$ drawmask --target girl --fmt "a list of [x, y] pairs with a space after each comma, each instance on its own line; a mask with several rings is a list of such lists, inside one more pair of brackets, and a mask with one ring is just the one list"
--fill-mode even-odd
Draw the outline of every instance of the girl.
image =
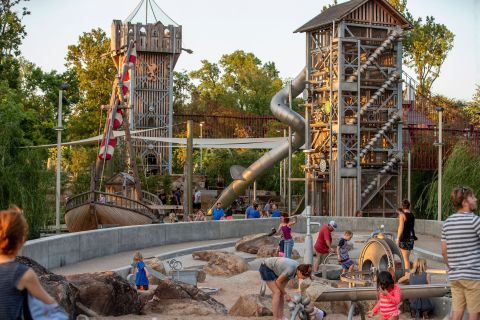
[[138, 290], [148, 290], [149, 286], [148, 273], [145, 267], [145, 263], [143, 261], [143, 257], [141, 253], [137, 251], [134, 256], [133, 261], [134, 272], [136, 268], [136, 276], [135, 283]]
[[49, 308], [55, 309], [59, 308], [55, 301], [43, 288], [39, 281], [38, 277], [32, 269], [14, 260], [16, 256], [26, 240], [28, 227], [26, 222], [19, 208], [14, 207], [8, 210], [0, 211], [0, 273], [2, 276], [0, 278], [0, 319], [8, 320], [21, 318], [24, 296], [22, 291], [27, 290], [29, 294], [46, 304]]
[[[405, 275], [402, 279], [405, 278], [409, 279], [409, 284], [413, 285], [430, 284], [431, 282], [431, 275], [426, 273], [427, 268], [427, 264], [425, 259], [421, 258], [417, 258], [414, 263], [411, 272]], [[419, 313], [419, 316], [422, 315], [424, 319], [428, 318], [428, 314], [433, 311], [433, 304], [431, 300], [427, 298], [413, 298], [409, 299], [412, 312], [412, 317], [415, 317], [417, 312]]]
[[283, 237], [284, 243], [284, 257], [287, 258], [291, 258], [293, 248], [294, 244], [294, 241], [291, 234], [291, 226], [295, 225], [297, 221], [296, 217], [292, 222], [289, 217], [283, 217], [282, 222], [279, 227], [279, 231], [280, 231]]
[[369, 319], [380, 311], [381, 314], [384, 320], [398, 320], [400, 312], [399, 307], [401, 300], [400, 290], [397, 284], [395, 284], [392, 276], [388, 271], [381, 271], [378, 275], [377, 282], [378, 298], [378, 302], [374, 307], [368, 314]]
[[396, 242], [400, 249], [403, 257], [405, 269], [410, 270], [410, 262], [409, 258], [410, 254], [414, 247], [414, 241], [417, 240], [414, 229], [415, 225], [415, 219], [414, 215], [410, 211], [410, 202], [406, 199], [402, 201], [402, 210], [399, 214], [399, 221], [397, 233], [397, 237]]

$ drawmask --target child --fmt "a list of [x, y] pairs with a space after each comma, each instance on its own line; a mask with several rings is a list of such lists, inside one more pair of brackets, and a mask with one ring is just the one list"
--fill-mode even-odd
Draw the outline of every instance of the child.
[[[417, 258], [414, 263], [411, 272], [404, 276], [409, 278], [409, 284], [414, 285], [422, 285], [431, 283], [431, 275], [426, 273], [427, 267], [426, 260], [422, 258]], [[428, 298], [413, 298], [409, 299], [413, 317], [417, 317], [416, 316], [417, 311], [420, 317], [420, 314], [424, 319], [428, 319], [428, 314], [432, 312], [434, 307], [432, 301]]]
[[136, 268], [136, 278], [135, 283], [138, 290], [148, 290], [149, 288], [149, 283], [147, 271], [145, 267], [145, 263], [143, 261], [143, 257], [141, 253], [137, 251], [134, 256], [133, 260], [134, 272]]
[[352, 239], [353, 235], [352, 231], [348, 230], [344, 232], [344, 236], [340, 239], [336, 249], [336, 251], [338, 258], [339, 263], [342, 265], [342, 274], [348, 271], [348, 272], [352, 272], [353, 270], [354, 264], [352, 260], [350, 259], [349, 254], [347, 248], [348, 242]]
[[401, 300], [400, 290], [397, 284], [395, 284], [392, 276], [388, 271], [382, 271], [378, 274], [377, 281], [378, 299], [377, 303], [374, 307], [368, 314], [369, 319], [380, 311], [380, 312], [384, 320], [398, 320], [400, 312], [399, 307]]
[[44, 310], [47, 316], [59, 308], [55, 301], [43, 288], [39, 281], [38, 277], [32, 269], [16, 261], [15, 258], [23, 245], [27, 237], [28, 225], [19, 208], [15, 207], [4, 211], [0, 211], [0, 273], [2, 276], [0, 278], [0, 319], [21, 319], [24, 299], [23, 291], [26, 289], [29, 294], [46, 304], [46, 310]]
[[297, 221], [296, 217], [294, 217], [291, 222], [289, 216], [281, 218], [283, 219], [279, 227], [279, 232], [281, 232], [283, 241], [284, 241], [284, 250], [283, 250], [285, 258], [291, 258], [294, 245], [294, 241], [292, 236], [291, 233], [291, 226], [293, 226]]

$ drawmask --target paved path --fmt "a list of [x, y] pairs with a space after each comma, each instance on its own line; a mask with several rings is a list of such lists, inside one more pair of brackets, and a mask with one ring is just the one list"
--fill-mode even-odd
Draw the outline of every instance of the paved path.
[[[99, 258], [92, 259], [69, 265], [60, 268], [56, 268], [51, 271], [57, 274], [65, 275], [81, 273], [106, 271], [123, 267], [129, 265], [132, 261], [133, 255], [137, 250], [132, 251], [128, 251]], [[145, 258], [159, 255], [174, 251], [201, 246], [205, 246], [222, 242], [226, 242], [237, 241], [236, 237], [231, 239], [212, 240], [189, 242], [181, 243], [179, 244], [165, 245], [139, 250]]]

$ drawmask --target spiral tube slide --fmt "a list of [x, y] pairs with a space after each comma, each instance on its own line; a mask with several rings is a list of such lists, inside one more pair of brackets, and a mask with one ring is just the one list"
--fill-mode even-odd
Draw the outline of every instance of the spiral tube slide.
[[[281, 146], [268, 152], [241, 173], [241, 179], [235, 180], [222, 192], [217, 202], [221, 202], [223, 208], [227, 207], [242, 194], [244, 193], [248, 186], [256, 180], [256, 178], [266, 170], [287, 157], [290, 144], [286, 143]], [[289, 88], [287, 85], [273, 97], [270, 104], [270, 108], [274, 116], [280, 121], [290, 126], [293, 132], [292, 141], [292, 151], [298, 150], [305, 142], [305, 121], [303, 117], [289, 108], [288, 104]], [[305, 67], [292, 82], [292, 86], [291, 90], [293, 98], [299, 95], [305, 88], [306, 74]]]

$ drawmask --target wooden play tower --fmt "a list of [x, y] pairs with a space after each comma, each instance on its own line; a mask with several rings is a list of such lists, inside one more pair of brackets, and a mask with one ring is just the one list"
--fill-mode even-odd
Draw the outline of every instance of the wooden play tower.
[[[112, 56], [117, 66], [123, 62], [128, 44], [132, 39], [135, 43], [137, 60], [131, 73], [129, 84], [130, 130], [136, 130], [157, 129], [135, 134], [150, 137], [160, 137], [171, 138], [173, 122], [173, 70], [182, 50], [182, 27], [166, 15], [153, 0], [142, 0], [129, 17], [124, 21], [114, 20], [112, 24], [111, 46]], [[136, 158], [142, 160], [139, 169], [148, 174], [156, 174], [171, 173], [172, 156], [171, 147], [168, 143], [160, 142], [144, 141], [140, 139], [133, 139], [133, 145]]]
[[401, 83], [402, 65], [402, 31], [410, 27], [409, 22], [385, 0], [353, 0], [329, 8], [295, 31], [306, 33], [307, 66], [307, 117], [310, 131], [308, 144], [312, 150], [307, 150], [309, 160], [306, 167], [309, 178], [310, 204], [313, 208], [313, 213], [323, 215], [352, 216], [359, 208], [370, 216], [388, 216], [393, 214], [401, 201], [402, 141], [402, 87]]

